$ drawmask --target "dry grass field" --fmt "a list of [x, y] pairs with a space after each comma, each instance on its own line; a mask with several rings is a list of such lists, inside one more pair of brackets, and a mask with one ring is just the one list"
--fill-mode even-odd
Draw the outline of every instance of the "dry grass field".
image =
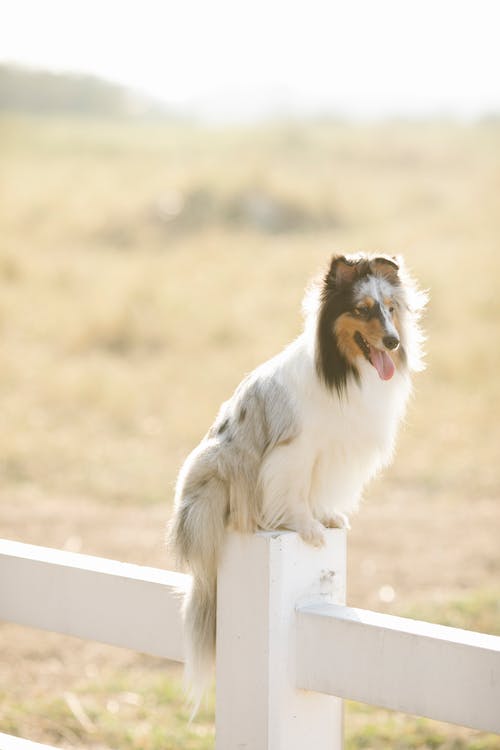
[[[368, 491], [349, 538], [349, 604], [500, 634], [500, 341], [500, 125], [492, 123], [465, 127], [448, 123], [357, 126], [325, 123], [214, 130], [147, 123], [3, 117], [0, 121], [0, 417], [0, 536], [169, 568], [163, 540], [177, 468], [244, 374], [288, 343], [300, 330], [300, 302], [304, 286], [334, 251], [377, 250], [402, 254], [432, 298], [426, 317], [428, 369], [416, 379], [415, 393], [392, 466]], [[0, 671], [0, 730], [67, 748], [150, 750], [200, 750], [213, 747], [213, 698], [193, 725], [187, 726], [177, 666], [125, 651], [2, 624]], [[347, 706], [347, 748], [481, 750], [500, 748], [500, 738], [354, 704]]]

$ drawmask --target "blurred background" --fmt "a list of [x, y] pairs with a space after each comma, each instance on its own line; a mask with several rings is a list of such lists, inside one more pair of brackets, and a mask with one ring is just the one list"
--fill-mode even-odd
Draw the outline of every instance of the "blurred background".
[[[392, 467], [369, 487], [349, 538], [348, 604], [500, 634], [500, 469], [499, 465], [500, 83], [499, 10], [496, 2], [362, 2], [201, 2], [16, 0], [2, 3], [0, 34], [0, 532], [3, 537], [146, 564], [173, 567], [163, 543], [177, 469], [246, 372], [284, 347], [301, 329], [300, 304], [304, 286], [335, 250], [401, 253], [432, 299], [425, 319], [428, 369], [416, 378], [414, 395]], [[187, 726], [178, 666], [130, 652], [3, 624], [0, 628], [0, 730], [66, 748], [194, 749], [213, 748], [213, 696], [192, 725]], [[500, 738], [350, 703], [346, 718], [347, 748], [500, 748]]]

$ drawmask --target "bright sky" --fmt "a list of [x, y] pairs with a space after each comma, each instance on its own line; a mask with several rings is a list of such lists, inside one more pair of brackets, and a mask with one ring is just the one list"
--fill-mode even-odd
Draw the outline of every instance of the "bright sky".
[[94, 73], [141, 90], [176, 107], [193, 110], [213, 119], [239, 119], [277, 112], [308, 113], [328, 112], [359, 116], [447, 114], [469, 117], [500, 110], [500, 0], [237, 0], [0, 0], [0, 60], [27, 63], [47, 68]]

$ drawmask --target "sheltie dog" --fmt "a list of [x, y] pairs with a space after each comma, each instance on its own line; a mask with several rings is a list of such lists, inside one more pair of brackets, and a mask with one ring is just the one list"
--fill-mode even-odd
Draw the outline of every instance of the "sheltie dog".
[[217, 566], [227, 527], [245, 533], [282, 528], [296, 531], [308, 545], [322, 546], [325, 527], [348, 527], [348, 517], [358, 506], [364, 485], [391, 459], [397, 429], [411, 391], [410, 373], [423, 369], [419, 317], [426, 300], [404, 270], [400, 259], [371, 255], [348, 256], [335, 255], [321, 281], [311, 286], [304, 299], [305, 325], [303, 333], [282, 352], [245, 377], [230, 400], [223, 404], [209, 432], [183, 463], [177, 482], [174, 513], [168, 536], [177, 556], [192, 571], [192, 586], [184, 604], [187, 645], [186, 677], [194, 688], [195, 698], [201, 696], [211, 669], [215, 647]]

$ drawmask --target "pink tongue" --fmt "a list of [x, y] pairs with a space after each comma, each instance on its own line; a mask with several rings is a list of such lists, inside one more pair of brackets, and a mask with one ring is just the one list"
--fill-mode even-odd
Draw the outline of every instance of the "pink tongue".
[[393, 361], [386, 352], [370, 347], [370, 354], [371, 362], [378, 372], [379, 376], [382, 380], [388, 380], [392, 378], [395, 368]]

